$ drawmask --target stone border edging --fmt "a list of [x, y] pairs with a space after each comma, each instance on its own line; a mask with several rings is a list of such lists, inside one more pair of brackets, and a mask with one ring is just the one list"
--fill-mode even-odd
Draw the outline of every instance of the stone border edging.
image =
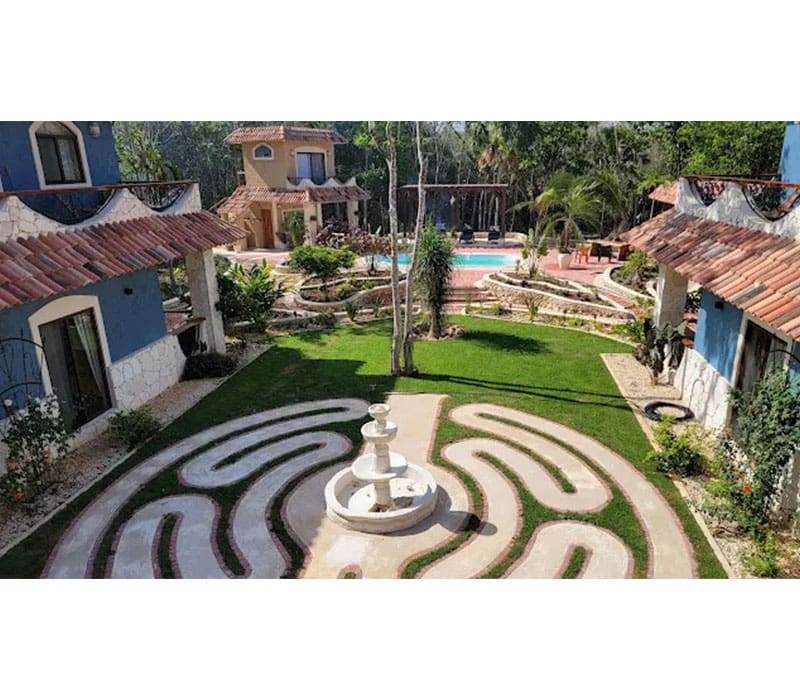
[[[735, 579], [739, 578], [714, 538], [701, 514], [692, 506], [688, 499], [689, 494], [680, 478], [670, 474], [670, 478], [698, 524], [700, 529], [729, 578]], [[601, 353], [600, 355], [607, 370], [614, 380], [622, 396], [633, 412], [648, 441], [654, 449], [658, 447], [650, 426], [641, 413], [638, 407], [631, 400], [624, 396], [618, 379], [611, 366], [606, 360], [607, 353]]]
[[[315, 302], [304, 298], [301, 293], [299, 284], [293, 292], [293, 297], [296, 304], [302, 309], [314, 311], [334, 311], [341, 310], [348, 303], [355, 303], [374, 296], [383, 296], [387, 291], [391, 293], [391, 284], [373, 287], [369, 289], [358, 292], [344, 300], [324, 302]], [[405, 290], [406, 280], [401, 280], [399, 285], [401, 290]]]
[[507, 284], [494, 279], [493, 280], [490, 273], [483, 277], [481, 281], [484, 289], [488, 290], [501, 300], [524, 303], [525, 298], [535, 301], [544, 305], [548, 305], [560, 311], [567, 311], [577, 309], [585, 309], [589, 316], [602, 316], [627, 321], [635, 320], [635, 316], [630, 312], [619, 308], [615, 305], [609, 307], [582, 301], [566, 299], [557, 295], [539, 290]]
[[635, 302], [638, 301], [648, 301], [652, 300], [653, 296], [649, 294], [643, 294], [612, 279], [611, 272], [615, 270], [619, 269], [623, 266], [621, 265], [611, 267], [607, 267], [603, 272], [602, 277], [604, 285], [609, 287], [609, 290], [617, 293], [621, 296]]

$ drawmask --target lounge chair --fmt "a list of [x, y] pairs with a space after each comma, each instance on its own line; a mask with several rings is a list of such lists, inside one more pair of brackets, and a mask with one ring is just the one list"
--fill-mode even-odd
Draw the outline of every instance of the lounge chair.
[[490, 227], [487, 237], [487, 242], [499, 242], [501, 239], [501, 234], [499, 230], [494, 227]]
[[607, 257], [609, 262], [612, 262], [613, 252], [613, 247], [609, 245], [604, 245], [596, 243], [592, 243], [592, 248], [591, 255], [597, 257], [597, 263], [601, 262], [601, 257]]
[[473, 230], [470, 228], [465, 228], [462, 232], [459, 238], [459, 243], [474, 243], [475, 239]]

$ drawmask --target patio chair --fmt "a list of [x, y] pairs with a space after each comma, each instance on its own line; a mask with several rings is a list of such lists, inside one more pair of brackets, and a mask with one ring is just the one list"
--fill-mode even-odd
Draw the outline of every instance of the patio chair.
[[622, 244], [618, 250], [617, 257], [618, 261], [624, 261], [630, 256], [631, 249], [629, 244]]
[[489, 242], [499, 242], [501, 238], [501, 233], [496, 227], [492, 226], [488, 231], [487, 240]]
[[587, 244], [578, 245], [574, 251], [575, 258], [577, 263], [580, 263], [582, 260], [587, 263], [589, 262], [589, 257], [592, 251], [592, 244]]
[[473, 230], [470, 228], [464, 228], [459, 238], [459, 243], [474, 243], [475, 239]]
[[613, 252], [613, 247], [609, 245], [595, 244], [592, 246], [597, 245], [597, 250], [596, 254], [598, 263], [601, 262], [601, 257], [607, 257], [609, 262], [612, 262]]

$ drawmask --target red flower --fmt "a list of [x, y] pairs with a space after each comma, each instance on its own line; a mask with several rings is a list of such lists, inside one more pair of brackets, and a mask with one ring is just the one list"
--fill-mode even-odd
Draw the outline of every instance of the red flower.
[[8, 471], [15, 471], [19, 468], [19, 464], [16, 462], [9, 462], [7, 465]]
[[750, 493], [752, 490], [750, 485], [749, 484], [745, 484], [743, 488], [744, 492], [746, 493]]
[[48, 449], [44, 449], [42, 452], [43, 456], [48, 459], [50, 458], [51, 454], [50, 450]]
[[16, 492], [13, 497], [15, 501], [21, 501], [24, 497], [24, 493], [22, 492]]

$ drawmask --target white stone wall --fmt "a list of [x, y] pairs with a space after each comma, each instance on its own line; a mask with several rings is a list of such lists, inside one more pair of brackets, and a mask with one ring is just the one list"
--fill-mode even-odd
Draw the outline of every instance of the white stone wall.
[[733, 182], [726, 183], [724, 191], [711, 205], [706, 206], [696, 196], [689, 181], [682, 178], [679, 182], [676, 204], [676, 210], [695, 216], [755, 230], [763, 231], [795, 239], [800, 238], [800, 208], [796, 208], [778, 221], [770, 221], [758, 215], [748, 203], [740, 185]]
[[169, 208], [159, 212], [152, 209], [145, 204], [128, 189], [117, 190], [96, 215], [78, 224], [66, 225], [45, 216], [33, 210], [17, 197], [13, 196], [0, 199], [0, 241], [14, 240], [20, 237], [27, 237], [49, 232], [83, 228], [95, 225], [151, 216], [180, 215], [202, 210], [200, 199], [199, 186], [195, 183], [188, 186], [176, 202]]
[[711, 429], [719, 429], [725, 426], [729, 406], [731, 386], [726, 379], [694, 349], [687, 349], [681, 367], [673, 380], [674, 385], [681, 390], [681, 399], [694, 413], [698, 421]]
[[177, 336], [167, 335], [161, 339], [111, 365], [109, 374], [116, 406], [118, 409], [138, 407], [179, 381], [185, 362], [185, 357], [180, 347]]

